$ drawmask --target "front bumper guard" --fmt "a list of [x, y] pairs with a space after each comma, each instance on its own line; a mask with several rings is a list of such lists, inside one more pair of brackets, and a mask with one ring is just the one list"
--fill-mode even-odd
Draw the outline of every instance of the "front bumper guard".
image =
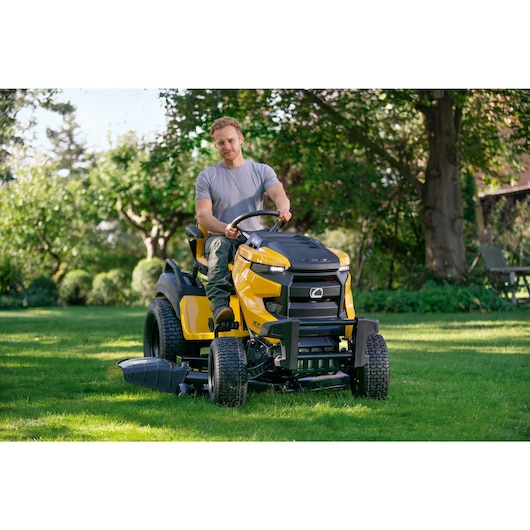
[[379, 320], [362, 317], [357, 317], [350, 320], [335, 319], [311, 320], [285, 319], [264, 323], [259, 336], [280, 339], [281, 341], [281, 356], [275, 357], [275, 365], [288, 370], [296, 370], [299, 356], [298, 351], [300, 332], [304, 329], [314, 329], [320, 326], [332, 327], [336, 326], [341, 328], [344, 335], [346, 326], [353, 326], [354, 360], [354, 367], [358, 368], [367, 364], [369, 360], [366, 351], [367, 340], [368, 336], [379, 332]]

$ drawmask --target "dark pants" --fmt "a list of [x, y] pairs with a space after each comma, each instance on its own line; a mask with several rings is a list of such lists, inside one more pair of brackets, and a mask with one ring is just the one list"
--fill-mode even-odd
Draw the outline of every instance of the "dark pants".
[[221, 235], [215, 235], [207, 238], [205, 245], [205, 255], [208, 259], [208, 281], [205, 288], [207, 296], [210, 302], [210, 306], [213, 314], [219, 308], [229, 305], [230, 294], [232, 289], [232, 283], [231, 272], [228, 267], [229, 263], [233, 261], [236, 252], [239, 245], [244, 242], [244, 238], [236, 240], [231, 240]]

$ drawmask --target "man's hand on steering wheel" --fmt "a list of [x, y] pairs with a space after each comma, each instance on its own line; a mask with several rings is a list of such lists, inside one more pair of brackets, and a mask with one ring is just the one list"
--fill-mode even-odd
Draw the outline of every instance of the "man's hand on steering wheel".
[[228, 239], [233, 240], [237, 239], [239, 237], [240, 233], [239, 229], [238, 228], [233, 226], [232, 223], [230, 223], [226, 225], [225, 230], [225, 235]]
[[279, 212], [278, 219], [279, 222], [286, 223], [291, 219], [292, 215], [292, 214], [289, 208], [284, 208], [286, 209], [279, 209], [278, 212]]

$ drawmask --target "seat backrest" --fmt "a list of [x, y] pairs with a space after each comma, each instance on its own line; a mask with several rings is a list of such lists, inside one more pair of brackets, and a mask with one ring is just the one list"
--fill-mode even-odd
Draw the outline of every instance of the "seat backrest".
[[196, 254], [196, 258], [198, 262], [206, 266], [206, 268], [208, 263], [205, 255], [205, 245], [208, 234], [207, 230], [203, 227], [201, 225], [197, 225], [203, 234], [202, 237], [197, 238]]
[[486, 269], [503, 268], [507, 267], [506, 261], [503, 254], [501, 249], [496, 246], [485, 246], [481, 249]]
[[205, 256], [205, 244], [208, 233], [206, 229], [200, 225], [196, 225], [194, 226], [186, 226], [185, 231], [190, 247], [194, 261], [194, 268], [204, 274], [207, 274], [208, 266], [208, 262]]

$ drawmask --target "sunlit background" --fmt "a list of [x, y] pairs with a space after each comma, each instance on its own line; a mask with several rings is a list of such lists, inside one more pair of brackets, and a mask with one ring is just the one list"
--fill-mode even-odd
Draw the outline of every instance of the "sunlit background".
[[[130, 89], [97, 89], [93, 88], [85, 89], [63, 89], [56, 98], [56, 102], [70, 102], [76, 109], [75, 115], [79, 128], [79, 140], [86, 143], [87, 151], [94, 151], [107, 149], [116, 142], [117, 138], [131, 131], [135, 131], [138, 137], [148, 140], [153, 140], [157, 132], [163, 132], [165, 125], [163, 103], [158, 97], [159, 90], [138, 88]], [[60, 128], [62, 118], [59, 114], [42, 109], [34, 111], [25, 108], [21, 113], [21, 119], [29, 119], [32, 113], [38, 122], [30, 133], [35, 136], [32, 145], [46, 150], [50, 145], [46, 137], [46, 128]]]

